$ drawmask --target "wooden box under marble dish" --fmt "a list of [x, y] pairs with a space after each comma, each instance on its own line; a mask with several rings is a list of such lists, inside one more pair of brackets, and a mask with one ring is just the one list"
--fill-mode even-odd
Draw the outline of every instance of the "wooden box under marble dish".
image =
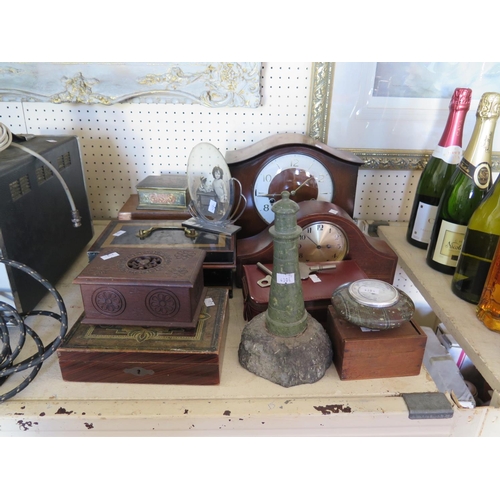
[[[214, 385], [220, 383], [224, 348], [228, 322], [228, 290], [221, 288], [207, 288], [206, 303], [203, 303], [196, 326], [192, 329], [184, 328], [144, 327], [100, 325], [88, 325], [83, 323], [80, 318], [68, 333], [57, 351], [58, 358], [63, 380], [75, 382], [96, 382], [154, 384]], [[213, 300], [213, 305], [209, 305], [209, 299]]]
[[80, 285], [85, 313], [82, 322], [88, 324], [126, 325], [177, 327], [194, 327], [197, 322], [205, 292], [202, 267], [206, 252], [198, 249], [154, 249], [145, 247], [140, 249], [114, 247], [110, 249], [105, 249], [87, 265], [73, 283]]
[[367, 330], [336, 316], [334, 308], [328, 305], [327, 332], [332, 342], [333, 352], [333, 361], [341, 380], [353, 380], [410, 376], [418, 375], [421, 369], [427, 336], [413, 320], [407, 322], [396, 328], [385, 330]]

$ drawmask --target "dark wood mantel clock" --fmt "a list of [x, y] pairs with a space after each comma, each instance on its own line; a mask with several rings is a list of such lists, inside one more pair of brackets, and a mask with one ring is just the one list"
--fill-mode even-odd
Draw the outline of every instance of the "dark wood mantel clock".
[[358, 171], [363, 161], [356, 156], [348, 152], [336, 150], [308, 136], [297, 134], [276, 134], [240, 150], [226, 152], [225, 158], [232, 176], [240, 181], [243, 194], [247, 201], [246, 209], [237, 222], [241, 228], [236, 238], [243, 239], [256, 235], [268, 227], [274, 220], [274, 213], [271, 209], [273, 204], [280, 199], [283, 190], [289, 191], [292, 199], [298, 203], [311, 199], [335, 203], [352, 217], [354, 208]]
[[[306, 262], [325, 262], [347, 260], [354, 260], [369, 278], [382, 280], [389, 283], [393, 283], [398, 260], [397, 256], [387, 243], [379, 238], [367, 235], [361, 231], [350, 215], [340, 207], [327, 201], [310, 200], [299, 203], [299, 210], [297, 214], [297, 223], [302, 229], [298, 242], [299, 261]], [[241, 279], [243, 275], [243, 266], [260, 262], [264, 264], [273, 263], [273, 240], [268, 227], [256, 235], [237, 241], [236, 285], [241, 287]]]

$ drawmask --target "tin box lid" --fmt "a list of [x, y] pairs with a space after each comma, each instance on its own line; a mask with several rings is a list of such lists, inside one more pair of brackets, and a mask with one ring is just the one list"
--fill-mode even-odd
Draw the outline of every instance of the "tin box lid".
[[187, 193], [188, 182], [188, 178], [186, 174], [181, 174], [165, 175], [152, 175], [148, 176], [137, 184], [135, 189], [142, 190], [159, 189], [163, 189], [167, 188], [172, 189], [185, 190]]
[[114, 283], [124, 285], [135, 285], [187, 286], [195, 284], [201, 274], [206, 252], [200, 249], [162, 249], [143, 247], [139, 248], [117, 247], [104, 248], [86, 267], [74, 281], [75, 284], [107, 284]]

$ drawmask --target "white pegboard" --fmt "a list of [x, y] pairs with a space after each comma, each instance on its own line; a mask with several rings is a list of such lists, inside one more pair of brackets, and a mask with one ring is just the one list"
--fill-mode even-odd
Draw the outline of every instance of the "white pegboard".
[[0, 103], [0, 120], [14, 132], [41, 135], [75, 135], [79, 137], [93, 219], [113, 219], [135, 189], [139, 181], [152, 174], [185, 172], [189, 155], [193, 147], [200, 142], [210, 142], [224, 154], [227, 150], [238, 149], [277, 133], [305, 133], [307, 128], [312, 63], [263, 63], [261, 74], [261, 106], [257, 108], [209, 108], [196, 104], [187, 105], [171, 104], [119, 104], [111, 106], [95, 105], [36, 103]]
[[[263, 63], [261, 74], [261, 106], [257, 108], [208, 108], [201, 105], [157, 104], [118, 104], [110, 106], [97, 105], [4, 102], [0, 103], [0, 121], [16, 133], [59, 135], [75, 135], [79, 137], [91, 210], [94, 219], [113, 219], [132, 193], [136, 192], [135, 185], [150, 174], [185, 173], [189, 155], [193, 147], [200, 142], [211, 142], [222, 152], [241, 148], [276, 133], [306, 133], [309, 113], [310, 87], [312, 63]], [[415, 189], [420, 172], [409, 171], [359, 170], [354, 216], [363, 219], [397, 221], [408, 220]]]
[[354, 214], [355, 219], [383, 221], [405, 221], [409, 220], [416, 188], [422, 171], [402, 170], [365, 170], [361, 169], [358, 175]]
[[13, 133], [23, 134], [27, 134], [26, 126], [26, 122], [24, 118], [24, 112], [22, 103], [16, 102], [8, 103], [0, 102], [0, 122], [7, 126]]
[[[118, 104], [110, 106], [97, 105], [4, 102], [0, 103], [0, 120], [15, 133], [62, 135], [75, 135], [79, 137], [91, 210], [94, 219], [113, 219], [132, 193], [139, 181], [152, 174], [185, 172], [189, 155], [193, 147], [200, 142], [211, 142], [222, 152], [241, 148], [276, 133], [306, 133], [309, 112], [312, 63], [263, 63], [261, 73], [261, 106], [257, 108], [208, 108], [201, 105], [157, 104]], [[354, 217], [362, 219], [399, 221], [408, 219], [420, 172], [408, 171], [360, 170], [356, 195]]]

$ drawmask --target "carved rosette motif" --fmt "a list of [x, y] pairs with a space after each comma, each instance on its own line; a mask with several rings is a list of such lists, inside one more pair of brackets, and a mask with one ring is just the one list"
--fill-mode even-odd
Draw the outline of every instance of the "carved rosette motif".
[[131, 259], [127, 262], [127, 266], [129, 269], [141, 271], [153, 269], [159, 266], [164, 261], [160, 256], [150, 255], [141, 255], [135, 257]]
[[171, 291], [165, 288], [151, 290], [145, 300], [145, 304], [148, 311], [152, 314], [159, 317], [171, 317], [176, 315], [180, 309], [180, 303], [178, 297]]
[[126, 301], [122, 293], [114, 288], [103, 287], [94, 291], [92, 298], [92, 302], [95, 309], [108, 316], [118, 316], [126, 309]]

